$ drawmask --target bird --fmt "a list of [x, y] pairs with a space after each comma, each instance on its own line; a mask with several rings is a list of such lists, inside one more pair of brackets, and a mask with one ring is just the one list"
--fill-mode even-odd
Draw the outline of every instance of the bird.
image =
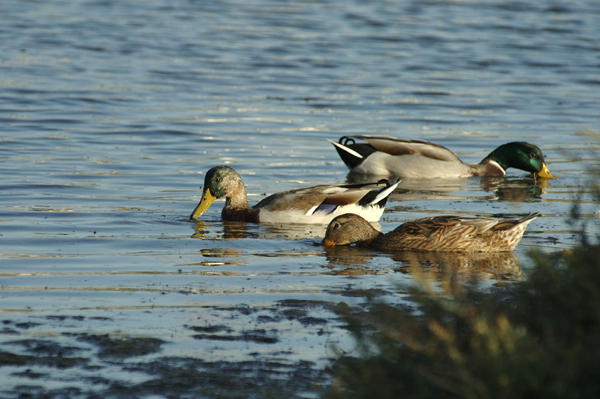
[[268, 196], [252, 207], [248, 204], [246, 190], [239, 174], [229, 166], [221, 165], [212, 168], [205, 174], [203, 198], [191, 214], [190, 219], [195, 220], [204, 214], [214, 200], [225, 197], [226, 202], [221, 214], [223, 220], [252, 222], [281, 223], [327, 224], [336, 216], [347, 213], [354, 213], [359, 214], [370, 221], [377, 222], [382, 215], [388, 198], [401, 181], [397, 180], [390, 184], [385, 178], [375, 183], [355, 184], [321, 185], [289, 190]]
[[[385, 136], [354, 135], [341, 137], [338, 142], [329, 140], [335, 147], [342, 160], [353, 173], [383, 176], [394, 176], [404, 178], [458, 178], [476, 176], [489, 176], [504, 177], [508, 168], [514, 168], [533, 173], [537, 177], [548, 179], [553, 177], [545, 163], [542, 151], [535, 145], [525, 142], [512, 142], [501, 145], [493, 151], [478, 164], [465, 164], [451, 151], [441, 145], [427, 141], [419, 140], [401, 139]], [[365, 141], [357, 143], [355, 139]]]
[[520, 219], [502, 220], [474, 217], [444, 216], [427, 217], [407, 222], [399, 226], [392, 231], [385, 234], [377, 230], [367, 221], [358, 215], [348, 214], [341, 215], [333, 219], [329, 224], [321, 244], [326, 247], [356, 243], [357, 246], [386, 251], [399, 251], [403, 250], [424, 251], [461, 252], [469, 253], [486, 252], [484, 253], [511, 251], [517, 246], [528, 224], [540, 214], [534, 213]]

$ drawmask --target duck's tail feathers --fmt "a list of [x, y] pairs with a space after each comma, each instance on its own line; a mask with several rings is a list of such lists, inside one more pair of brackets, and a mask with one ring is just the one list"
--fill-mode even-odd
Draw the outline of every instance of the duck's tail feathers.
[[529, 215], [522, 218], [518, 220], [516, 224], [519, 225], [524, 223], [526, 227], [526, 225], [539, 216], [540, 212], [536, 212], [534, 213]]
[[372, 153], [376, 151], [372, 146], [366, 143], [355, 143], [354, 139], [344, 136], [337, 142], [328, 139], [334, 146], [339, 155], [348, 168], [352, 169], [362, 163], [364, 159]]
[[326, 139], [331, 143], [337, 148], [342, 150], [346, 152], [352, 156], [357, 158], [361, 159], [365, 158], [362, 155], [355, 151], [341, 144], [329, 139]]
[[397, 187], [402, 180], [398, 179], [385, 187], [379, 189], [373, 190], [366, 194], [358, 203], [358, 204], [362, 206], [371, 205], [377, 205], [381, 207], [385, 207], [387, 200], [391, 194]]

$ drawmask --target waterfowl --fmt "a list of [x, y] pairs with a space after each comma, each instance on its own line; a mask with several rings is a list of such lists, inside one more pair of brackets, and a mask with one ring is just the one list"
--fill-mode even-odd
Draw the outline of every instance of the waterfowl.
[[302, 223], [327, 224], [336, 216], [346, 213], [356, 213], [373, 222], [378, 221], [382, 214], [389, 196], [399, 184], [399, 179], [390, 185], [385, 179], [375, 183], [357, 184], [322, 185], [290, 190], [274, 194], [265, 198], [257, 204], [252, 207], [248, 204], [246, 190], [241, 178], [237, 172], [230, 167], [221, 165], [211, 168], [206, 174], [204, 182], [204, 192], [201, 200], [189, 217], [194, 220], [203, 215], [215, 199], [226, 197], [225, 206], [222, 211], [223, 220], [252, 222], [283, 223]]
[[341, 215], [333, 219], [328, 226], [322, 244], [327, 247], [354, 243], [358, 246], [387, 251], [409, 250], [424, 251], [465, 252], [471, 253], [480, 252], [493, 252], [512, 251], [519, 242], [527, 226], [539, 214], [536, 213], [517, 220], [500, 220], [484, 218], [472, 218], [453, 216], [441, 216], [424, 218], [410, 221], [401, 225], [391, 232], [384, 234], [375, 229], [370, 223], [360, 216], [351, 214]]
[[[465, 164], [451, 151], [441, 145], [422, 140], [400, 139], [384, 136], [355, 135], [357, 136], [342, 136], [338, 142], [330, 141], [335, 147], [339, 155], [350, 170], [355, 173], [362, 174], [393, 176], [408, 178], [455, 178], [477, 176], [505, 176], [507, 169], [512, 167], [532, 173], [541, 178], [552, 178], [553, 176], [546, 166], [542, 152], [537, 146], [524, 142], [512, 142], [500, 146], [493, 151], [478, 164]], [[357, 143], [354, 139], [362, 139], [365, 143]]]

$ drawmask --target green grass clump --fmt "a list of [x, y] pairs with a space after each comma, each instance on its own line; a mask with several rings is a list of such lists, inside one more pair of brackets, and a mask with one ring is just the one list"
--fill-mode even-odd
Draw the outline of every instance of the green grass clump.
[[419, 311], [416, 315], [414, 310], [371, 301], [367, 312], [358, 314], [348, 307], [338, 307], [337, 311], [345, 316], [358, 343], [359, 357], [340, 356], [334, 364], [335, 382], [327, 394], [327, 398], [495, 398], [600, 398], [600, 245], [588, 241], [582, 232], [579, 246], [571, 250], [550, 254], [532, 252], [535, 269], [527, 280], [496, 293], [481, 293], [474, 288], [449, 281], [441, 294], [422, 284], [411, 292]]

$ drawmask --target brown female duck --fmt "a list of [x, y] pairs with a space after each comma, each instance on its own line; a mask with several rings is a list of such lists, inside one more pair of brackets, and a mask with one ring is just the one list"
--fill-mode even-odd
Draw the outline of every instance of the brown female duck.
[[536, 213], [517, 220], [499, 220], [484, 218], [472, 218], [453, 216], [441, 216], [424, 218], [406, 222], [387, 234], [381, 233], [363, 218], [357, 215], [348, 214], [339, 216], [332, 220], [328, 226], [325, 237], [321, 243], [326, 247], [355, 243], [359, 246], [388, 251], [401, 250], [462, 252], [491, 252], [512, 251], [519, 242], [527, 226], [539, 214]]

